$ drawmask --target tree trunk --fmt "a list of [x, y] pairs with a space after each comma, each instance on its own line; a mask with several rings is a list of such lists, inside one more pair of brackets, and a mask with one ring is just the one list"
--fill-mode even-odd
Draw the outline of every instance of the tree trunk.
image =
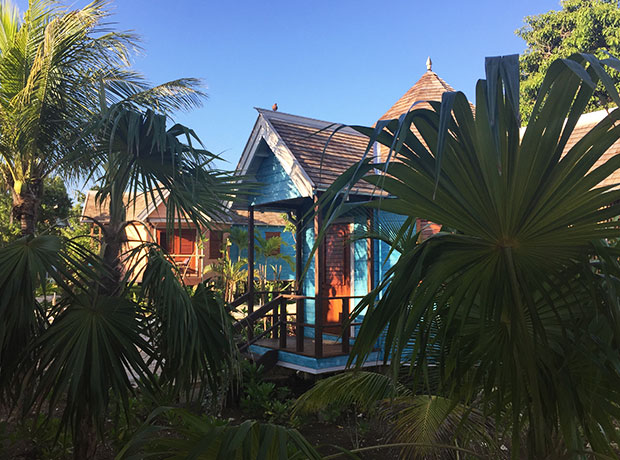
[[121, 260], [122, 252], [122, 246], [126, 239], [126, 233], [123, 227], [119, 230], [120, 225], [105, 225], [102, 237], [102, 242], [101, 255], [104, 265], [109, 271], [109, 276], [103, 278], [100, 291], [103, 295], [110, 296], [116, 295], [122, 289], [121, 280], [123, 273], [123, 265]]
[[20, 222], [21, 232], [22, 236], [30, 235], [34, 235], [37, 221], [39, 208], [43, 191], [43, 179], [34, 179], [23, 185], [19, 193], [15, 189], [13, 184], [11, 184], [12, 200], [12, 218]]
[[97, 445], [97, 434], [92, 419], [88, 415], [84, 415], [80, 422], [78, 431], [74, 435], [74, 450], [73, 459], [78, 460], [91, 459], [95, 457]]

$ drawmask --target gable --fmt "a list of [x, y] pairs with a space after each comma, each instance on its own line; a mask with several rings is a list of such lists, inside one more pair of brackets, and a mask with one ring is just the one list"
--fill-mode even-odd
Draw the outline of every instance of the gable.
[[249, 182], [261, 182], [260, 188], [250, 200], [254, 204], [262, 204], [297, 197], [312, 197], [314, 185], [295, 157], [274, 129], [259, 110], [259, 115], [236, 169], [237, 174], [247, 177]]
[[256, 205], [302, 197], [301, 193], [298, 189], [290, 176], [285, 170], [283, 166], [271, 150], [263, 138], [259, 143], [254, 161], [250, 164], [247, 174], [253, 177], [254, 181], [259, 184], [260, 191], [253, 196], [250, 201], [252, 205]]

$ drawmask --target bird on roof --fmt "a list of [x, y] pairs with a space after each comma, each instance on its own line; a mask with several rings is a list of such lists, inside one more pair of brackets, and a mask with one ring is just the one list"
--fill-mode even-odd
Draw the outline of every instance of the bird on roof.
[[278, 110], [278, 106], [277, 103], [274, 103], [272, 107], [273, 112], [274, 111], [277, 111]]

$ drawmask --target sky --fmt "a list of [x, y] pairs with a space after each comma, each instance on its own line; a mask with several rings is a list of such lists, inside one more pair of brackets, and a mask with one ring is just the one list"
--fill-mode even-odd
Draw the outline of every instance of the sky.
[[[209, 97], [202, 108], [174, 115], [176, 120], [194, 129], [208, 149], [226, 160], [222, 167], [234, 170], [257, 117], [254, 107], [269, 108], [277, 101], [280, 111], [341, 123], [371, 125], [419, 79], [426, 69], [425, 62], [430, 55], [436, 73], [456, 89], [463, 90], [472, 101], [476, 81], [484, 76], [484, 57], [521, 53], [526, 45], [514, 32], [524, 24], [523, 17], [561, 8], [558, 0], [435, 0], [428, 1], [272, 0], [255, 1], [195, 0], [116, 0], [111, 2], [112, 20], [117, 30], [131, 30], [141, 36], [143, 51], [134, 58], [134, 67], [156, 84], [182, 77], [197, 77], [203, 79]], [[73, 3], [76, 7], [86, 3], [79, 0]], [[27, 0], [17, 0], [22, 9]]]

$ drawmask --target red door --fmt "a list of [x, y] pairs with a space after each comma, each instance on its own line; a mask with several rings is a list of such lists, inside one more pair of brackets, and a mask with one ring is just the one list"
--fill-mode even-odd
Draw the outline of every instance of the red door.
[[[326, 232], [324, 247], [325, 247], [325, 268], [323, 276], [323, 295], [327, 297], [339, 297], [351, 295], [351, 284], [350, 243], [349, 239], [350, 233], [350, 228], [349, 224], [332, 224]], [[324, 323], [336, 323], [340, 322], [340, 316], [342, 312], [343, 303], [342, 299], [330, 299], [323, 302], [323, 319]], [[341, 327], [325, 328], [325, 332], [337, 334], [341, 333]]]

